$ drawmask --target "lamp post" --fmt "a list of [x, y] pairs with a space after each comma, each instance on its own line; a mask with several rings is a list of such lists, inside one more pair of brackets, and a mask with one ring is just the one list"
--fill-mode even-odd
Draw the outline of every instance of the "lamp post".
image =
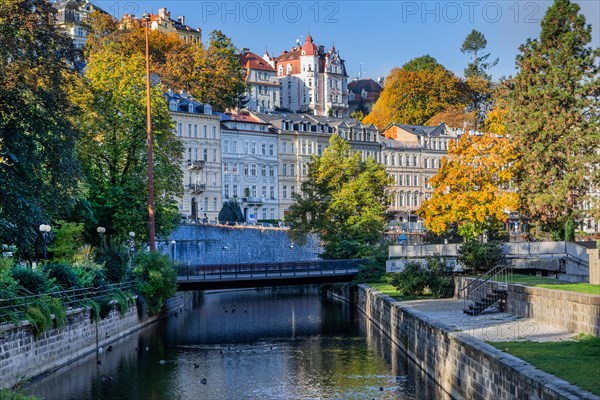
[[171, 242], [171, 252], [172, 260], [175, 261], [175, 250], [176, 242], [177, 241], [173, 240]]
[[44, 260], [48, 259], [47, 258], [47, 239], [48, 235], [51, 230], [51, 226], [43, 224], [39, 226], [39, 230], [41, 233], [43, 238], [44, 250]]
[[135, 251], [135, 232], [131, 231], [130, 233], [129, 231], [129, 247], [130, 261], [133, 257], [133, 255]]
[[145, 46], [146, 76], [146, 87], [147, 119], [147, 137], [148, 159], [148, 203], [149, 225], [149, 243], [150, 251], [156, 251], [155, 236], [154, 209], [153, 167], [153, 146], [151, 120], [151, 105], [150, 82], [149, 48], [149, 30], [150, 16], [148, 13], [144, 13], [142, 19], [145, 23]]
[[98, 228], [97, 226], [97, 233], [99, 234], [100, 238], [100, 251], [103, 252], [105, 246], [104, 245], [104, 235], [106, 231], [107, 230], [103, 227], [99, 226]]

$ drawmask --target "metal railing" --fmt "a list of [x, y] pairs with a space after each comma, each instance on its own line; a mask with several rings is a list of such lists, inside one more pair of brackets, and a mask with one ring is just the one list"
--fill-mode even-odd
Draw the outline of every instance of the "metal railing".
[[[28, 307], [37, 301], [48, 297], [58, 299], [65, 308], [72, 308], [83, 305], [88, 300], [96, 300], [111, 294], [118, 290], [124, 291], [133, 289], [135, 283], [131, 282], [123, 282], [125, 283], [112, 284], [95, 287], [78, 288], [39, 294], [33, 294], [25, 289], [21, 289], [18, 293], [19, 297], [11, 297], [3, 298], [10, 292], [0, 291], [0, 322], [6, 322], [9, 316], [15, 317], [23, 319]], [[9, 294], [14, 296], [14, 293]]]
[[501, 298], [501, 293], [507, 290], [508, 284], [512, 279], [513, 269], [512, 265], [506, 265], [502, 264], [494, 267], [470, 282], [460, 290], [460, 296], [464, 301], [464, 309], [467, 310], [470, 306], [479, 305], [483, 306], [486, 300], [491, 303], [485, 308], [490, 306]]
[[349, 274], [357, 272], [360, 265], [365, 260], [357, 259], [350, 260], [325, 260], [315, 261], [293, 262], [259, 263], [244, 263], [221, 265], [179, 266], [175, 269], [177, 270], [178, 280], [229, 280], [253, 278], [295, 277], [334, 274]]

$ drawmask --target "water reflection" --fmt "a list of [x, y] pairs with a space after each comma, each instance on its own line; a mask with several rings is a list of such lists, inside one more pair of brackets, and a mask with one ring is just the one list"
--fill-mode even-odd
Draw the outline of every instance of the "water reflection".
[[349, 304], [324, 297], [317, 286], [197, 293], [192, 311], [180, 313], [114, 344], [112, 350], [87, 357], [32, 383], [26, 391], [49, 400], [90, 399], [360, 399], [426, 399], [441, 398], [442, 394], [397, 350], [390, 350], [388, 339], [367, 322], [360, 319]]

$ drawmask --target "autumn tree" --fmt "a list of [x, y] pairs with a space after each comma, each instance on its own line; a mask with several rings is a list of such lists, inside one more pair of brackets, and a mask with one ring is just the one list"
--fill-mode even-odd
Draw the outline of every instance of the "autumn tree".
[[[148, 198], [145, 65], [145, 57], [142, 50], [125, 41], [106, 41], [94, 45], [93, 50], [87, 53], [87, 64], [84, 82], [72, 88], [73, 100], [80, 110], [72, 117], [82, 134], [77, 150], [86, 175], [85, 190], [96, 220], [112, 234], [125, 237], [129, 231], [135, 231], [142, 240], [147, 239], [148, 214], [147, 210]], [[163, 93], [165, 88], [159, 85], [151, 88], [155, 207], [156, 231], [158, 235], [168, 233], [178, 215], [178, 210], [174, 198], [182, 194], [180, 164], [183, 150], [182, 146], [173, 133], [173, 125]]]
[[507, 219], [507, 213], [518, 209], [518, 195], [513, 191], [508, 190], [516, 167], [517, 156], [514, 145], [509, 138], [491, 134], [480, 136], [472, 136], [465, 134], [456, 142], [450, 142], [448, 156], [443, 158], [437, 174], [429, 180], [434, 189], [431, 199], [424, 201], [418, 212], [419, 216], [424, 219], [427, 229], [438, 234], [445, 233], [451, 224], [456, 224], [460, 235], [467, 240], [473, 239], [491, 228], [496, 228]]
[[519, 71], [513, 79], [507, 82], [506, 109], [507, 131], [514, 137], [520, 157], [520, 168], [515, 178], [522, 204], [522, 211], [534, 221], [539, 221], [545, 230], [561, 231], [575, 218], [593, 184], [599, 184], [598, 151], [600, 143], [599, 119], [600, 101], [600, 71], [598, 61], [600, 50], [589, 45], [592, 39], [591, 26], [587, 25], [578, 5], [566, 0], [556, 0], [546, 13], [541, 23], [541, 33], [539, 38], [528, 40], [521, 48], [516, 60]]
[[4, 163], [0, 163], [0, 242], [17, 244], [21, 256], [34, 258], [36, 239], [39, 243], [38, 225], [57, 219], [68, 218], [80, 199], [78, 184], [80, 170], [74, 150], [78, 135], [68, 116], [73, 113], [67, 89], [77, 78], [75, 67], [77, 55], [71, 40], [56, 28], [53, 7], [49, 2], [42, 0], [2, 0], [0, 8], [0, 138]]
[[[201, 43], [186, 43], [174, 33], [165, 33], [155, 30], [149, 34], [151, 70], [158, 75], [165, 86], [177, 90], [186, 90], [200, 101], [211, 104], [213, 109], [221, 111], [236, 106], [240, 95], [246, 90], [244, 74], [237, 57], [235, 47], [231, 39], [218, 30], [211, 32], [209, 45], [206, 49]], [[125, 19], [120, 23], [108, 15], [96, 12], [92, 14], [87, 23], [91, 33], [85, 50], [88, 57], [109, 42], [119, 43], [122, 48], [131, 51], [143, 51], [145, 47], [145, 27], [139, 20]]]
[[302, 240], [306, 235], [313, 233], [318, 234], [325, 243], [323, 258], [360, 258], [372, 255], [375, 245], [381, 240], [385, 224], [384, 215], [389, 202], [387, 187], [391, 181], [384, 168], [371, 158], [361, 162], [359, 153], [351, 150], [349, 144], [337, 135], [332, 135], [328, 147], [321, 157], [313, 157], [310, 163], [307, 179], [302, 185], [302, 193], [294, 194], [295, 203], [291, 206], [285, 220], [291, 224], [290, 236], [296, 241]]
[[425, 125], [432, 126], [436, 126], [443, 122], [450, 127], [457, 128], [461, 128], [475, 126], [476, 115], [475, 111], [467, 112], [464, 107], [457, 106], [459, 107], [450, 107], [443, 111], [435, 115], [426, 122]]
[[461, 80], [441, 66], [436, 66], [432, 71], [428, 69], [421, 69], [413, 72], [398, 68], [394, 68], [386, 80], [386, 84], [370, 114], [364, 119], [363, 123], [373, 123], [381, 130], [385, 129], [390, 123], [415, 124], [423, 124], [438, 113], [443, 111], [452, 106], [465, 106], [467, 102], [467, 89]]
[[410, 60], [401, 67], [404, 71], [413, 72], [421, 71], [422, 70], [426, 70], [432, 72], [438, 67], [443, 67], [437, 60], [437, 59], [427, 54], [423, 56], [417, 57], [411, 60]]

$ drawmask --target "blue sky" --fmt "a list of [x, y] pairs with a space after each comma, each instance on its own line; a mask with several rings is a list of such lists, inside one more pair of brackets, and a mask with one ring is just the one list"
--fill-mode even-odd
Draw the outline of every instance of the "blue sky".
[[[541, 19], [552, 1], [505, 0], [486, 1], [417, 1], [407, 0], [385, 1], [280, 1], [276, 0], [244, 1], [205, 1], [195, 0], [173, 1], [127, 1], [91, 0], [96, 4], [117, 17], [127, 12], [140, 16], [146, 11], [156, 13], [158, 8], [166, 7], [174, 18], [183, 14], [188, 25], [202, 28], [205, 42], [212, 30], [219, 29], [232, 38], [238, 48], [247, 47], [261, 56], [267, 47], [271, 55], [277, 55], [293, 46], [298, 39], [303, 43], [309, 30], [316, 43], [330, 48], [333, 41], [345, 62], [350, 78], [357, 76], [362, 69], [362, 77], [386, 76], [392, 68], [418, 56], [429, 54], [460, 76], [469, 60], [459, 49], [466, 35], [473, 29], [481, 31], [488, 40], [487, 50], [500, 59], [498, 65], [491, 71], [494, 79], [514, 74], [518, 47], [528, 39], [539, 36]], [[576, 0], [592, 29], [594, 47], [600, 47], [600, 0]]]

